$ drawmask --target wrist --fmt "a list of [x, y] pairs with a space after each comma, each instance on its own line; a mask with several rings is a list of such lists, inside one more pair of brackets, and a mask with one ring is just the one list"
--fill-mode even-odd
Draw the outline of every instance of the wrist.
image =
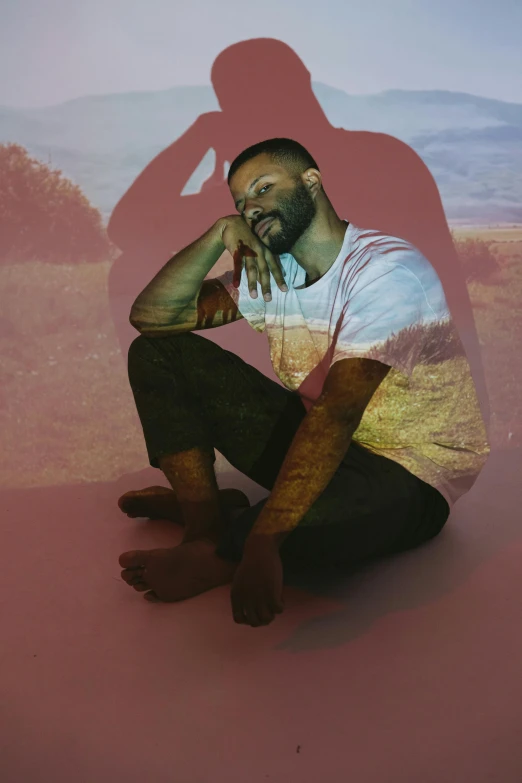
[[222, 240], [225, 230], [232, 224], [237, 224], [240, 220], [242, 226], [245, 225], [243, 219], [239, 214], [233, 214], [220, 217], [215, 223], [214, 227], [217, 231]]
[[214, 225], [214, 229], [215, 229], [221, 241], [223, 241], [223, 235], [230, 221], [230, 216], [225, 216], [219, 218]]
[[212, 235], [215, 241], [217, 241], [225, 250], [225, 246], [223, 240], [223, 234], [226, 227], [226, 223], [224, 218], [219, 218], [212, 226], [209, 231]]
[[262, 533], [252, 530], [247, 538], [245, 542], [244, 551], [248, 556], [249, 553], [266, 552], [273, 552], [278, 551], [281, 544], [288, 534], [289, 533]]

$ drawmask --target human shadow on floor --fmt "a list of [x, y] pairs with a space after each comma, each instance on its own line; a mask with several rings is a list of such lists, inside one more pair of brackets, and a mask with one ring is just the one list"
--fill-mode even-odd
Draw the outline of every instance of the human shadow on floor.
[[[439, 537], [408, 552], [374, 560], [346, 570], [319, 570], [313, 573], [284, 575], [286, 585], [338, 603], [340, 609], [301, 623], [278, 648], [297, 652], [320, 648], [333, 648], [357, 638], [384, 616], [429, 604], [463, 584], [477, 568], [520, 539], [519, 509], [522, 503], [522, 487], [519, 482], [522, 465], [522, 448], [493, 453], [470, 493], [459, 500]], [[49, 540], [54, 536], [69, 537], [72, 550], [82, 549], [81, 538], [93, 529], [99, 537], [105, 526], [127, 521], [117, 506], [117, 498], [126, 491], [154, 484], [168, 485], [159, 470], [148, 468], [112, 481], [32, 488], [3, 490], [0, 494], [0, 503], [5, 520], [17, 520], [10, 534], [18, 536], [20, 530], [31, 532], [38, 517], [38, 529], [49, 530]], [[141, 530], [133, 528], [130, 536], [136, 548], [147, 548], [179, 543], [180, 527], [164, 520], [144, 521], [128, 520], [129, 525], [142, 525]], [[217, 475], [220, 487], [237, 487], [246, 492], [252, 504], [266, 496], [266, 491], [235, 471]], [[128, 541], [122, 540], [121, 552], [129, 548]], [[112, 532], [112, 549], [119, 535]], [[41, 532], [42, 540], [47, 540], [47, 533]], [[120, 573], [115, 559], [115, 574]], [[6, 521], [7, 541], [10, 527]], [[62, 567], [70, 568], [68, 561]]]
[[439, 536], [409, 551], [376, 559], [343, 571], [335, 570], [317, 574], [311, 579], [301, 576], [292, 579], [292, 584], [340, 603], [340, 610], [304, 622], [278, 647], [296, 652], [335, 647], [357, 639], [381, 617], [431, 603], [462, 586], [478, 568], [494, 558], [511, 544], [521, 540], [520, 527], [522, 448], [492, 452], [474, 487], [456, 503], [445, 526]]

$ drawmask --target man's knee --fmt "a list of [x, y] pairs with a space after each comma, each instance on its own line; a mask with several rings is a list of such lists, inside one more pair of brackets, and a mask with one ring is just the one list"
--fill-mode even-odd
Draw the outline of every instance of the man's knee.
[[127, 356], [129, 369], [138, 365], [141, 365], [144, 360], [149, 359], [153, 349], [150, 343], [150, 338], [146, 338], [145, 336], [140, 334], [132, 341], [129, 347]]
[[178, 334], [166, 336], [166, 337], [153, 338], [140, 334], [131, 342], [128, 352], [128, 359], [129, 365], [146, 360], [150, 361], [151, 356], [158, 357], [165, 355], [174, 358], [179, 351], [185, 349], [186, 344], [191, 342], [192, 332], [184, 332]]

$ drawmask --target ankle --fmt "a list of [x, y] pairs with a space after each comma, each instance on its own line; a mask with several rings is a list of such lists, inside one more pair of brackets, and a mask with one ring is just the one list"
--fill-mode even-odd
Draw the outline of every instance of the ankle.
[[226, 516], [220, 513], [216, 513], [202, 518], [196, 518], [192, 517], [185, 522], [183, 538], [182, 542], [185, 543], [203, 538], [210, 538], [216, 541], [219, 539], [227, 523]]

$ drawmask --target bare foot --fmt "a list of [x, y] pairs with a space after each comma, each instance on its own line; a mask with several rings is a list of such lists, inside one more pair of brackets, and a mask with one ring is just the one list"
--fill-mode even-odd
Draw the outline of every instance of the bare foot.
[[[121, 496], [118, 501], [119, 508], [131, 518], [144, 517], [151, 519], [167, 519], [183, 525], [183, 521], [177, 499], [173, 490], [162, 486], [153, 486], [135, 491], [130, 491]], [[248, 498], [242, 491], [233, 488], [218, 490], [221, 501], [226, 508], [241, 508], [250, 506]]]
[[119, 564], [125, 569], [121, 573], [121, 578], [138, 592], [149, 590], [143, 597], [150, 601], [174, 602], [189, 598], [216, 587], [230, 583], [238, 564], [222, 559], [215, 554], [215, 543], [207, 539], [198, 539], [173, 548], [126, 552], [119, 557]]
[[178, 503], [174, 491], [168, 488], [160, 486], [153, 486], [135, 491], [130, 491], [124, 494], [119, 498], [118, 503], [119, 508], [128, 516], [132, 518], [143, 517], [147, 517], [151, 519], [169, 519], [180, 523], [182, 522]]

